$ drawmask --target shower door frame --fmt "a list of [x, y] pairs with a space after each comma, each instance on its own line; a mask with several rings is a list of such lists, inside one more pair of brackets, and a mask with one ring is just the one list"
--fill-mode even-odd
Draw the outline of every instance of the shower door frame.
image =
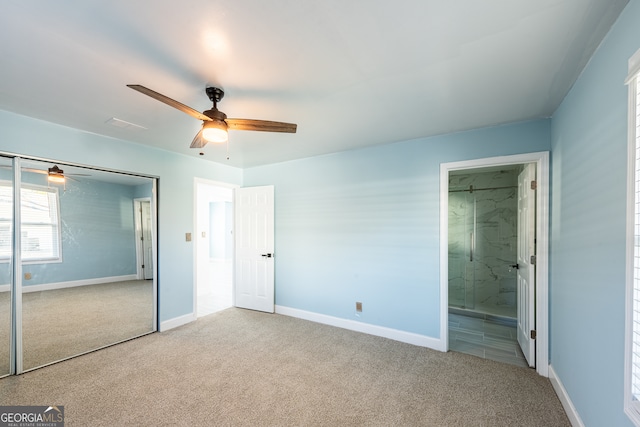
[[536, 165], [536, 179], [537, 183], [536, 200], [536, 299], [535, 303], [536, 325], [536, 370], [538, 374], [545, 377], [549, 377], [549, 359], [548, 355], [549, 341], [549, 327], [548, 323], [549, 303], [548, 281], [549, 259], [549, 153], [545, 151], [506, 156], [493, 157], [446, 163], [442, 163], [440, 167], [440, 318], [440, 339], [446, 352], [449, 348], [448, 331], [448, 292], [449, 288], [448, 265], [448, 249], [449, 171], [471, 170], [480, 168], [532, 163]]

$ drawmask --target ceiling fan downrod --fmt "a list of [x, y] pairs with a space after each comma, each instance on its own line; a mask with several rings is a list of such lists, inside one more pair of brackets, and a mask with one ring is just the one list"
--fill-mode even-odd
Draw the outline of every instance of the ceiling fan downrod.
[[217, 103], [221, 101], [224, 96], [224, 92], [222, 89], [215, 87], [207, 87], [205, 90], [208, 97], [213, 104], [213, 109], [217, 109]]

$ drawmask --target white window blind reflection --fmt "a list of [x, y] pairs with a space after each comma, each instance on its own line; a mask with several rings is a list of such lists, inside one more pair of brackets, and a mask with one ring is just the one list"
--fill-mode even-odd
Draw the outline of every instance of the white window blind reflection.
[[[59, 203], [58, 192], [56, 188], [26, 186], [21, 189], [21, 255], [23, 261], [48, 261], [60, 259], [60, 236]], [[0, 259], [9, 259], [12, 250], [11, 231], [11, 226], [13, 215], [13, 190], [10, 183], [0, 183]]]

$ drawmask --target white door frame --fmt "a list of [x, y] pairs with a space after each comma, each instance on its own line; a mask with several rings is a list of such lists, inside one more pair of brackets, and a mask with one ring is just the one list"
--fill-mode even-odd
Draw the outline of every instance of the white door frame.
[[442, 163], [440, 169], [440, 339], [444, 344], [444, 350], [448, 351], [449, 347], [448, 332], [448, 212], [449, 172], [451, 171], [507, 165], [530, 163], [536, 163], [536, 178], [538, 185], [536, 195], [536, 330], [536, 370], [540, 376], [548, 377], [549, 373], [549, 292], [548, 288], [549, 266], [549, 152], [537, 152], [446, 163]]
[[[210, 186], [227, 188], [232, 190], [232, 204], [235, 204], [235, 189], [241, 187], [238, 185], [195, 177], [194, 179], [193, 196], [193, 216], [194, 231], [192, 234], [192, 242], [194, 243], [193, 280], [193, 306], [192, 310], [193, 320], [197, 319], [197, 296], [198, 274], [198, 259], [199, 257], [197, 240], [198, 242], [197, 229], [198, 199], [198, 184], [201, 184]], [[235, 307], [235, 251], [233, 251], [232, 270], [232, 298], [233, 304]], [[232, 224], [232, 231], [235, 240], [235, 224]]]
[[144, 280], [144, 271], [142, 267], [144, 263], [144, 253], [141, 247], [140, 243], [142, 236], [142, 222], [139, 211], [141, 207], [142, 202], [149, 202], [151, 207], [151, 197], [145, 197], [143, 198], [136, 198], [133, 200], [134, 204], [134, 218], [136, 246], [136, 256], [137, 270], [136, 274], [138, 280]]

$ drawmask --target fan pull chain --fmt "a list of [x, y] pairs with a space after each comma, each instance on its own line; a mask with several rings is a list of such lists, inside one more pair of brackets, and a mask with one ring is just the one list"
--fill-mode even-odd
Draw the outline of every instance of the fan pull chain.
[[229, 152], [229, 140], [227, 139], [226, 143], [227, 155], [226, 159], [228, 160], [230, 159]]

